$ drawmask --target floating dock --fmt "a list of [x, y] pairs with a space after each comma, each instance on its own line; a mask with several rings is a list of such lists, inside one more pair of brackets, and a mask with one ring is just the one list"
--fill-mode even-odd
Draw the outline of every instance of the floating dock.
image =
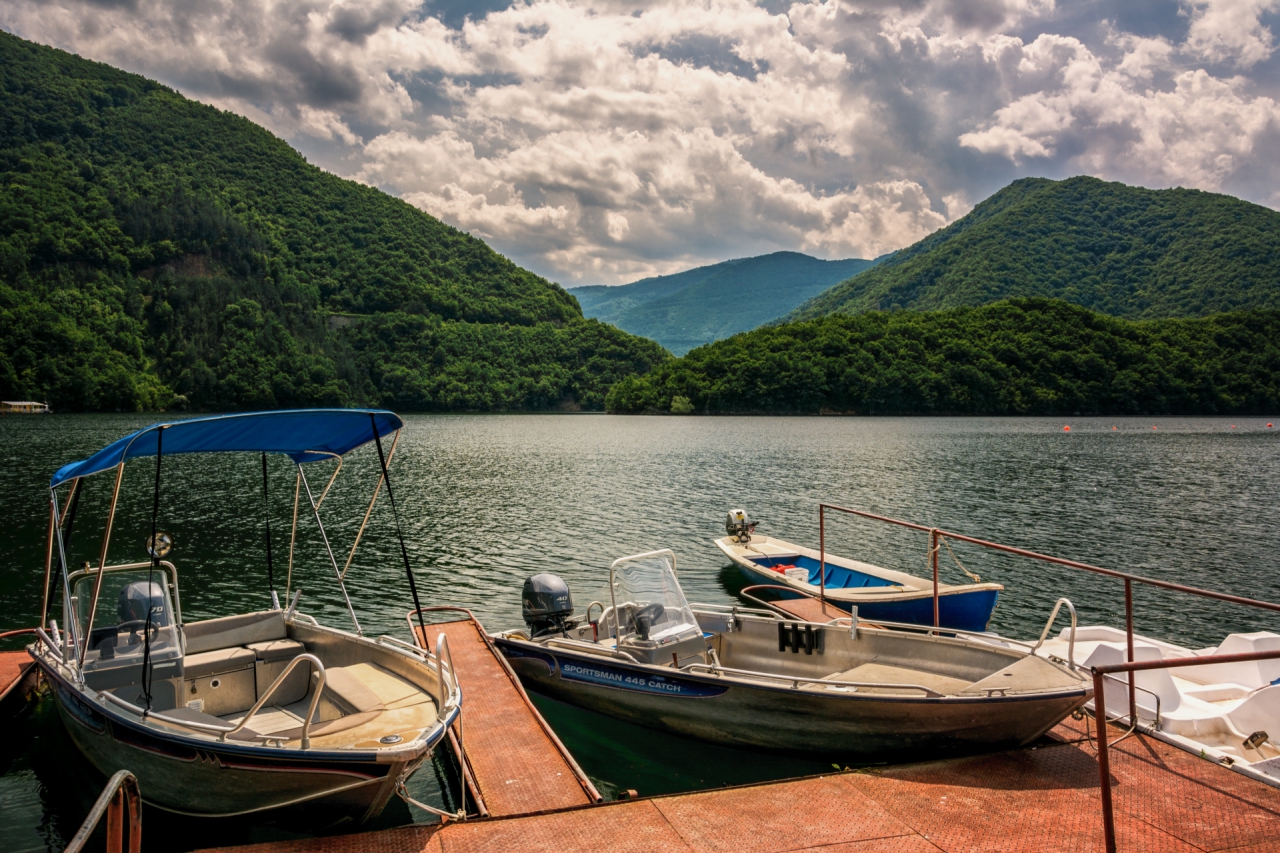
[[26, 695], [34, 685], [36, 676], [35, 662], [26, 651], [0, 652], [0, 720], [14, 715], [25, 706]]
[[[475, 618], [431, 624], [426, 629], [432, 649], [439, 634], [445, 634], [463, 696], [461, 752], [465, 753], [465, 769], [471, 794], [479, 799], [484, 814], [493, 817], [510, 816], [565, 809], [600, 802], [600, 795], [532, 703], [502, 655], [491, 645], [480, 623]], [[421, 628], [414, 628], [420, 643], [424, 643]], [[457, 740], [451, 739], [451, 744], [458, 755]]]
[[[809, 850], [837, 853], [974, 853], [1010, 851], [1101, 851], [1103, 840], [1096, 752], [1082, 722], [1066, 721], [1038, 747], [995, 754], [694, 793], [578, 807], [540, 815], [518, 816], [219, 850], [223, 853], [455, 853], [466, 851], [594, 853], [601, 851], [772, 852]], [[1280, 849], [1280, 791], [1151, 738], [1134, 734], [1111, 747], [1119, 851], [1260, 853]], [[1124, 732], [1112, 727], [1112, 740]]]

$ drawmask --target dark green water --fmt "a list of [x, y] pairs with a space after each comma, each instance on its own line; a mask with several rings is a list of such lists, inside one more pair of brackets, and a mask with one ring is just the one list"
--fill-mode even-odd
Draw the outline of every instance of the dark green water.
[[[608, 563], [619, 556], [667, 546], [677, 551], [684, 590], [692, 601], [730, 602], [743, 582], [712, 545], [727, 510], [740, 505], [761, 521], [761, 532], [816, 545], [818, 500], [826, 500], [1084, 561], [1267, 600], [1280, 600], [1280, 434], [1261, 419], [1072, 420], [1069, 435], [1060, 420], [1026, 419], [617, 418], [604, 416], [412, 416], [393, 465], [393, 481], [424, 603], [469, 606], [491, 630], [519, 625], [519, 587], [526, 575], [549, 570], [568, 580], [579, 608], [605, 594]], [[175, 537], [184, 616], [193, 620], [268, 606], [260, 470], [256, 457], [170, 458], [165, 463], [160, 526]], [[50, 476], [61, 464], [84, 456], [155, 418], [119, 415], [0, 418], [0, 628], [27, 627], [37, 619]], [[541, 699], [538, 705], [603, 792], [634, 788], [645, 795], [821, 772], [827, 764], [700, 746]], [[0, 737], [0, 838], [6, 851], [59, 850], [77, 827], [104, 782], [72, 749], [52, 709], [44, 705]], [[1123, 622], [1122, 586], [1116, 581], [957, 545], [956, 554], [968, 568], [1007, 587], [991, 627], [1014, 637], [1037, 634], [1055, 598], [1070, 596], [1084, 624]], [[349, 588], [364, 630], [408, 637], [404, 616], [411, 605], [387, 504], [383, 498], [350, 571]], [[1137, 630], [1194, 647], [1213, 645], [1232, 630], [1280, 630], [1280, 619], [1238, 607], [1141, 588], [1135, 592]], [[860, 520], [836, 519], [827, 526], [830, 550], [917, 574], [926, 572], [926, 535]], [[290, 836], [292, 832], [268, 822], [175, 820], [147, 812], [144, 837], [149, 850], [175, 850]], [[303, 611], [339, 628], [351, 624], [313, 524], [301, 520], [294, 578]], [[367, 447], [351, 455], [321, 511], [341, 561], [349, 548], [377, 473], [377, 455]], [[152, 461], [127, 468], [110, 560], [141, 559], [150, 524]], [[92, 478], [77, 523], [71, 561], [95, 560], [113, 476]], [[272, 463], [271, 517], [277, 543], [286, 542], [294, 481], [287, 465]], [[425, 767], [412, 780], [416, 796], [442, 805], [448, 769]], [[420, 819], [394, 802], [380, 826]], [[943, 555], [944, 580], [964, 579]], [[308, 468], [318, 490], [322, 465]], [[277, 545], [277, 579], [283, 572], [282, 546]]]

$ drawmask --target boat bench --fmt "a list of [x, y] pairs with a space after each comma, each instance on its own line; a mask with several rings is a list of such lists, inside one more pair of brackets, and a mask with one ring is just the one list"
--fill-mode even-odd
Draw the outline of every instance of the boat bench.
[[[303, 644], [288, 638], [282, 611], [275, 610], [229, 616], [185, 625], [186, 653], [184, 660], [183, 693], [178, 704], [197, 708], [207, 714], [218, 716], [248, 710], [265, 692], [296, 656], [305, 652]], [[271, 704], [283, 706], [298, 701], [306, 695], [310, 685], [311, 669], [310, 664], [297, 666], [272, 697]]]

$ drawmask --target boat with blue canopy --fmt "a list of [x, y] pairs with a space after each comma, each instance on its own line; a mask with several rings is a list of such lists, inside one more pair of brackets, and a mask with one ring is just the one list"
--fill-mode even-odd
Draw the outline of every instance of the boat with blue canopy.
[[988, 582], [960, 567], [973, 583], [951, 584], [923, 578], [756, 533], [756, 526], [742, 509], [734, 509], [727, 515], [725, 535], [714, 542], [751, 583], [769, 588], [780, 598], [818, 597], [848, 612], [855, 608], [859, 617], [869, 620], [953, 628], [966, 631], [985, 632], [1003, 586]]
[[[243, 413], [156, 423], [123, 437], [85, 459], [65, 464], [53, 474], [40, 626], [29, 652], [40, 667], [71, 739], [94, 766], [107, 776], [125, 767], [136, 775], [147, 803], [172, 812], [213, 818], [276, 810], [307, 813], [317, 828], [341, 821], [367, 821], [377, 816], [396, 793], [408, 800], [403, 783], [430, 756], [459, 717], [462, 697], [443, 636], [434, 654], [393, 637], [365, 635], [346, 589], [346, 576], [384, 487], [391, 510], [379, 523], [394, 522], [410, 594], [418, 599], [388, 471], [405, 424], [395, 413], [380, 410], [313, 409]], [[184, 620], [173, 538], [165, 532], [165, 469], [183, 455], [235, 454], [262, 475], [262, 496], [246, 496], [245, 524], [263, 526], [265, 548], [261, 555], [235, 554], [244, 572], [261, 571], [264, 609], [197, 621]], [[348, 453], [372, 442], [380, 464], [368, 507], [342, 566], [320, 511]], [[323, 571], [331, 571], [351, 620], [350, 630], [324, 625], [298, 608], [303, 590], [293, 587], [299, 519], [314, 524], [323, 546]], [[146, 463], [152, 499], [146, 562], [111, 562], [111, 537], [126, 466]], [[94, 560], [76, 568], [68, 555], [86, 478], [114, 471], [114, 485]], [[287, 469], [294, 501], [284, 585], [278, 588], [268, 499], [271, 470]], [[325, 461], [333, 464], [323, 488], [314, 492], [307, 470]]]

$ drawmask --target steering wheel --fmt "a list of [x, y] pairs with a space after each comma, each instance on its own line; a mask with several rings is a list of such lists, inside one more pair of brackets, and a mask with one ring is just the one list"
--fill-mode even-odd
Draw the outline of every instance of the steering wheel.
[[[147, 624], [147, 620], [132, 620], [120, 623], [116, 626], [118, 631], [123, 630], [127, 630], [131, 635], [140, 629], [146, 629]], [[153, 620], [151, 624], [150, 640], [155, 640], [161, 627]]]
[[661, 618], [665, 611], [664, 605], [660, 603], [652, 603], [639, 609], [634, 615], [634, 619], [639, 637], [643, 640], [649, 640], [649, 630], [657, 620]]

